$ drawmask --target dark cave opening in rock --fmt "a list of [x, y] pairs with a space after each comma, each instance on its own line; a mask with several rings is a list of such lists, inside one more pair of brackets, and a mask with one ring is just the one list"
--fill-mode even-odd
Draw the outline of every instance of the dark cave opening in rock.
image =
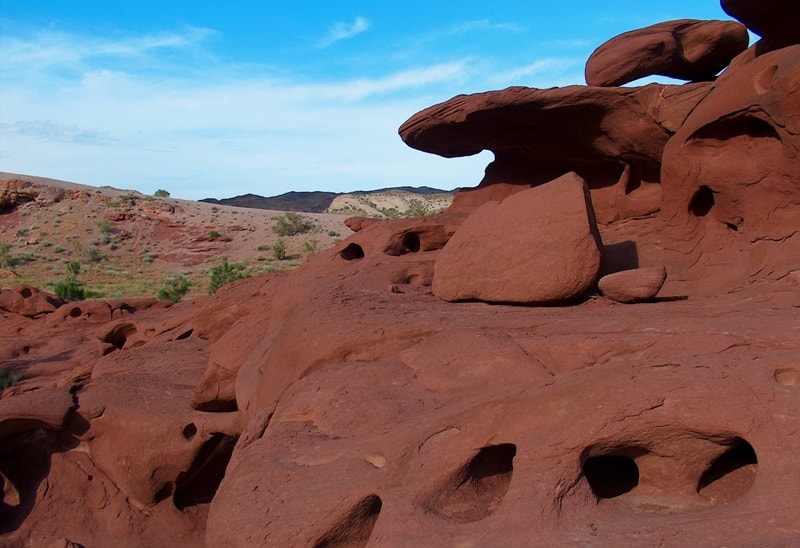
[[615, 455], [601, 455], [588, 458], [582, 468], [584, 476], [598, 500], [614, 498], [626, 494], [639, 485], [639, 468], [633, 459], [627, 456]]
[[355, 243], [349, 243], [340, 253], [340, 257], [343, 259], [348, 261], [361, 259], [365, 257], [364, 249], [359, 245]]
[[708, 186], [701, 186], [694, 194], [689, 204], [689, 211], [696, 217], [705, 217], [713, 209], [715, 202], [714, 192]]

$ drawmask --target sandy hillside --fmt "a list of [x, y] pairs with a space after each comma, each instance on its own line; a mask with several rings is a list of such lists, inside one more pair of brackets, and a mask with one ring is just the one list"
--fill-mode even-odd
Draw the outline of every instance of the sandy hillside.
[[[210, 268], [220, 264], [224, 256], [230, 261], [244, 263], [252, 274], [292, 268], [306, 261], [308, 254], [325, 249], [352, 232], [344, 224], [345, 216], [328, 214], [302, 214], [302, 218], [311, 226], [309, 232], [281, 238], [271, 229], [285, 212], [241, 208], [163, 197], [147, 196], [137, 191], [104, 187], [99, 188], [46, 178], [0, 172], [0, 191], [9, 196], [8, 186], [22, 187], [18, 206], [0, 213], [0, 240], [6, 250], [0, 276], [0, 287], [10, 287], [25, 283], [48, 289], [66, 275], [66, 265], [73, 260], [81, 263], [79, 278], [86, 288], [99, 296], [155, 295], [163, 279], [169, 275], [183, 274], [193, 281], [190, 295], [207, 293]], [[285, 242], [287, 256], [282, 260], [276, 259], [273, 247], [280, 239]]]

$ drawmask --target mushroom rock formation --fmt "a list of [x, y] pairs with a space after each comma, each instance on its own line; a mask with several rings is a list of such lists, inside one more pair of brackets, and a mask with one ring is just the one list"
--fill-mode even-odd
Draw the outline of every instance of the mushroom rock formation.
[[573, 172], [546, 184], [517, 193], [500, 202], [487, 202], [472, 213], [444, 247], [436, 261], [433, 279], [433, 293], [446, 301], [470, 300], [526, 304], [548, 304], [569, 302], [579, 296], [594, 284], [602, 262], [602, 244], [596, 225], [590, 197], [586, 183]]
[[731, 269], [723, 265], [730, 261], [717, 259], [718, 268], [714, 276], [746, 278], [759, 272], [778, 278], [800, 267], [800, 240], [797, 220], [800, 207], [800, 134], [800, 46], [791, 46], [751, 58], [725, 73], [665, 147], [662, 174], [664, 193], [662, 218], [674, 232], [676, 246], [682, 239], [692, 246], [690, 263], [696, 271], [694, 277], [709, 276], [704, 266], [709, 260], [697, 261], [702, 253], [707, 257], [724, 252], [735, 254], [744, 268]]
[[751, 30], [763, 38], [767, 47], [762, 44], [762, 49], [779, 48], [800, 43], [800, 4], [794, 0], [721, 0], [721, 5], [724, 11], [747, 26]]
[[647, 76], [659, 75], [682, 80], [697, 81], [710, 80], [730, 63], [733, 58], [748, 48], [749, 38], [745, 25], [732, 21], [706, 21], [683, 19], [661, 23], [621, 34], [604, 43], [593, 52], [586, 64], [585, 75], [587, 84], [591, 86], [619, 86]]
[[573, 170], [589, 183], [598, 220], [603, 223], [655, 212], [660, 208], [660, 163], [664, 144], [707, 92], [711, 84], [701, 83], [682, 86], [651, 85], [639, 88], [609, 88], [573, 86], [543, 90], [521, 87], [470, 95], [461, 95], [417, 113], [402, 125], [399, 131], [403, 140], [413, 148], [447, 157], [470, 156], [488, 148], [496, 158], [487, 168], [484, 178], [477, 190], [460, 191], [451, 207], [453, 210], [473, 208], [488, 199], [500, 199], [514, 191], [542, 184]]

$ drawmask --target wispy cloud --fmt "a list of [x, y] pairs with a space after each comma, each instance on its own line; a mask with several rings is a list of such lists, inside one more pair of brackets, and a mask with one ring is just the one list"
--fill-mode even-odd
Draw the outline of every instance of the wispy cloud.
[[317, 45], [321, 48], [325, 48], [339, 41], [351, 38], [368, 30], [370, 26], [369, 21], [363, 17], [359, 16], [351, 23], [338, 22], [331, 26], [327, 34]]
[[537, 80], [543, 83], [543, 87], [550, 87], [554, 85], [565, 85], [578, 83], [583, 77], [583, 60], [579, 58], [544, 58], [523, 66], [512, 68], [508, 70], [495, 72], [488, 79], [495, 85], [526, 85], [538, 87]]

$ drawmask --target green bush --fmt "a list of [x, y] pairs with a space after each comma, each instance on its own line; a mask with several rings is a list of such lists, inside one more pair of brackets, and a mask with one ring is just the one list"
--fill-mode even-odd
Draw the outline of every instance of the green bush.
[[54, 287], [54, 291], [57, 296], [65, 300], [70, 301], [84, 300], [86, 294], [80, 282], [73, 277], [68, 277], [56, 283]]
[[181, 274], [167, 276], [162, 282], [158, 294], [158, 298], [162, 300], [168, 300], [174, 302], [179, 302], [188, 291], [192, 283], [191, 279], [186, 276]]
[[226, 257], [223, 257], [222, 264], [212, 268], [210, 274], [209, 293], [213, 294], [221, 287], [226, 284], [249, 277], [250, 274], [245, 263], [229, 263]]
[[207, 234], [210, 239], [216, 239], [220, 237], [220, 233], [216, 230], [209, 230]]
[[163, 189], [159, 189], [155, 191], [154, 196], [159, 197], [170, 197], [170, 193], [167, 191]]
[[286, 212], [283, 217], [277, 218], [276, 223], [272, 228], [273, 231], [280, 236], [292, 236], [308, 232], [312, 230], [313, 226], [303, 218], [300, 214], [292, 212]]
[[279, 260], [284, 260], [286, 257], [286, 243], [282, 240], [278, 240], [272, 247], [274, 257]]
[[12, 268], [14, 265], [14, 263], [10, 253], [11, 245], [7, 242], [0, 242], [0, 267], [5, 268]]

